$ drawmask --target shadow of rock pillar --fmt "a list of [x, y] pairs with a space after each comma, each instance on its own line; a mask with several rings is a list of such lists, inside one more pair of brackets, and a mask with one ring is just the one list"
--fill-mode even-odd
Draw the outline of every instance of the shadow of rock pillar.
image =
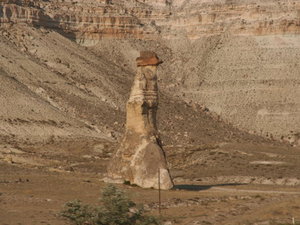
[[127, 103], [126, 131], [120, 146], [109, 165], [107, 170], [109, 179], [126, 181], [144, 188], [158, 188], [158, 175], [160, 171], [160, 183], [161, 189], [170, 189], [174, 186], [168, 169], [165, 155], [161, 145], [157, 130], [156, 121], [156, 115], [158, 107], [158, 96], [157, 77], [156, 73], [157, 67], [161, 62], [154, 52], [141, 52], [141, 56], [137, 60], [137, 73], [131, 91], [130, 97]]

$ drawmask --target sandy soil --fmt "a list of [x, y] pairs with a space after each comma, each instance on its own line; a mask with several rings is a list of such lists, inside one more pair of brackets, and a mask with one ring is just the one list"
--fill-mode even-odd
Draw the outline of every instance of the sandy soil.
[[[300, 211], [300, 190], [299, 186], [291, 187], [264, 185], [208, 184], [198, 183], [191, 185], [177, 185], [178, 190], [164, 191], [162, 194], [162, 216], [168, 221], [172, 221], [172, 224], [277, 224], [291, 222], [293, 216], [296, 220], [300, 221], [299, 215]], [[78, 173], [62, 173], [31, 169], [14, 166], [1, 163], [0, 190], [0, 210], [1, 225], [28, 224], [67, 224], [69, 223], [58, 215], [64, 203], [74, 199], [78, 199], [90, 204], [97, 204], [99, 193], [105, 184], [99, 180], [99, 176], [94, 174]], [[158, 215], [157, 190], [144, 190], [134, 187], [120, 185], [119, 187], [125, 190], [133, 200], [145, 204], [150, 213]]]
[[[216, 146], [165, 146], [171, 170], [176, 186], [174, 190], [162, 192], [162, 216], [173, 224], [274, 224], [291, 223], [293, 217], [300, 222], [300, 194], [299, 159], [300, 149], [258, 144], [223, 143]], [[102, 180], [105, 173], [106, 164], [117, 145], [96, 140], [65, 140], [60, 142], [42, 146], [32, 145], [14, 147], [7, 145], [1, 146], [0, 181], [0, 211], [1, 225], [28, 224], [69, 224], [59, 214], [65, 202], [78, 199], [90, 204], [97, 204], [101, 189], [106, 185]], [[125, 190], [134, 201], [144, 204], [149, 213], [156, 215], [158, 211], [157, 190], [147, 190], [124, 185], [117, 185]], [[85, 149], [82, 153], [83, 145]]]

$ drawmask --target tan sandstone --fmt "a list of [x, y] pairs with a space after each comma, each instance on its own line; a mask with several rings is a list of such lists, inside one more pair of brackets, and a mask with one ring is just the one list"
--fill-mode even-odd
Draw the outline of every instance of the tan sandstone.
[[138, 69], [127, 105], [127, 111], [126, 132], [120, 147], [116, 153], [108, 168], [108, 177], [115, 179], [120, 179], [137, 185], [144, 188], [159, 188], [158, 178], [160, 175], [160, 185], [161, 189], [171, 189], [173, 185], [171, 177], [170, 177], [164, 152], [159, 139], [156, 124], [156, 115], [158, 107], [158, 98], [157, 75], [156, 76], [157, 65], [161, 63], [155, 53], [149, 52], [141, 52], [141, 56], [137, 60]]

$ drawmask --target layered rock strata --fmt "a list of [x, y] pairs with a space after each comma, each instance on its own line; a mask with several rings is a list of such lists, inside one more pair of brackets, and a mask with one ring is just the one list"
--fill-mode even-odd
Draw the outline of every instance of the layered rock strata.
[[[138, 69], [127, 105], [127, 111], [126, 132], [119, 149], [108, 167], [108, 177], [115, 179], [121, 179], [144, 188], [159, 188], [159, 184], [161, 189], [169, 189], [173, 187], [173, 185], [167, 166], [166, 158], [159, 139], [156, 124], [156, 114], [158, 106], [158, 92], [156, 70], [160, 61], [154, 53], [150, 52], [141, 52], [141, 57], [137, 58], [137, 63]], [[160, 184], [158, 183], [160, 179]]]
[[104, 1], [100, 0], [96, 1], [40, 1], [22, 0], [18, 1], [14, 0], [7, 0], [0, 3], [0, 25], [19, 23], [25, 23], [43, 27], [53, 29], [73, 40], [83, 45], [93, 45], [103, 38], [113, 38], [156, 39], [158, 35], [158, 31], [151, 25], [141, 22], [140, 17], [145, 17], [149, 18], [150, 11], [132, 2], [118, 1], [119, 2], [109, 1]]
[[[131, 40], [151, 40], [160, 46], [158, 50], [165, 49], [159, 53], [165, 60], [169, 60], [163, 67], [164, 71], [162, 77], [166, 90], [170, 92], [172, 96], [177, 95], [187, 101], [201, 104], [238, 128], [267, 137], [286, 140], [292, 143], [298, 138], [300, 132], [299, 127], [300, 122], [299, 109], [299, 75], [300, 66], [299, 62], [300, 16], [300, 0], [291, 1], [281, 0], [211, 0], [65, 0], [50, 0], [46, 1], [20, 0], [2, 0], [0, 4], [0, 27], [10, 26], [17, 23], [26, 23], [54, 30], [83, 45], [92, 45], [112, 39]], [[126, 51], [123, 55], [130, 61], [131, 56]]]
[[205, 1], [207, 0], [195, 1], [168, 0], [160, 1], [138, 1], [108, 0], [89, 1], [79, 0], [75, 1], [69, 0], [64, 1], [60, 0], [43, 1], [23, 0], [6, 0], [0, 3], [0, 19], [1, 23], [20, 23], [25, 22], [56, 29], [71, 38], [82, 44], [93, 44], [104, 38], [125, 38], [148, 39], [158, 39], [162, 37], [165, 39], [177, 39], [185, 37], [192, 39], [196, 39], [205, 36], [217, 35], [228, 32], [235, 35], [259, 35], [282, 34], [300, 34], [300, 1], [285, 1], [281, 0], [277, 2], [271, 0], [263, 1], [237, 1], [231, 0]]

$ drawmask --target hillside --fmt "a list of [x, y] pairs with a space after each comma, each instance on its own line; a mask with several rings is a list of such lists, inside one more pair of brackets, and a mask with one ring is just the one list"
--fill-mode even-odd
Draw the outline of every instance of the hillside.
[[[11, 143], [47, 143], [66, 138], [94, 138], [113, 142], [121, 137], [125, 120], [125, 104], [131, 85], [135, 70], [132, 64], [140, 49], [152, 48], [155, 43], [136, 43], [130, 40], [124, 41], [103, 40], [101, 44], [88, 48], [80, 46], [56, 32], [43, 29], [39, 29], [26, 25], [17, 24], [2, 31], [1, 43], [1, 78], [2, 84], [1, 107], [1, 136]], [[167, 82], [162, 74], [161, 83], [161, 97], [159, 115], [159, 128], [165, 144], [185, 144], [216, 143], [227, 140], [251, 140], [262, 141], [263, 139], [253, 136], [239, 130], [210, 112], [204, 107], [173, 95], [164, 86]], [[166, 56], [161, 52], [162, 57]]]
[[[241, 130], [265, 137], [297, 144], [299, 137], [299, 101], [300, 97], [298, 72], [300, 68], [299, 61], [299, 14], [300, 2], [267, 1], [146, 1], [142, 3], [138, 1], [21, 1], [7, 0], [1, 3], [0, 14], [2, 35], [1, 39], [6, 47], [1, 49], [3, 55], [10, 51], [15, 72], [13, 72], [6, 60], [2, 61], [2, 70], [14, 77], [32, 91], [57, 108], [89, 126], [97, 125], [97, 132], [104, 133], [119, 132], [121, 125], [113, 125], [114, 121], [121, 119], [126, 98], [135, 69], [133, 65], [134, 59], [142, 49], [151, 49], [157, 52], [164, 62], [158, 74], [161, 79], [160, 89], [166, 96], [179, 102], [198, 105], [208, 110], [227, 124], [231, 124]], [[21, 55], [27, 59], [16, 61], [17, 57], [13, 54]], [[72, 40], [87, 47], [80, 47], [68, 39]], [[20, 65], [26, 69], [19, 68], [18, 75], [15, 65]], [[110, 117], [112, 111], [116, 114], [115, 118]], [[27, 64], [27, 68], [21, 65], [21, 61]], [[43, 76], [43, 80], [38, 81], [38, 76]], [[96, 131], [90, 128], [91, 133]]]

